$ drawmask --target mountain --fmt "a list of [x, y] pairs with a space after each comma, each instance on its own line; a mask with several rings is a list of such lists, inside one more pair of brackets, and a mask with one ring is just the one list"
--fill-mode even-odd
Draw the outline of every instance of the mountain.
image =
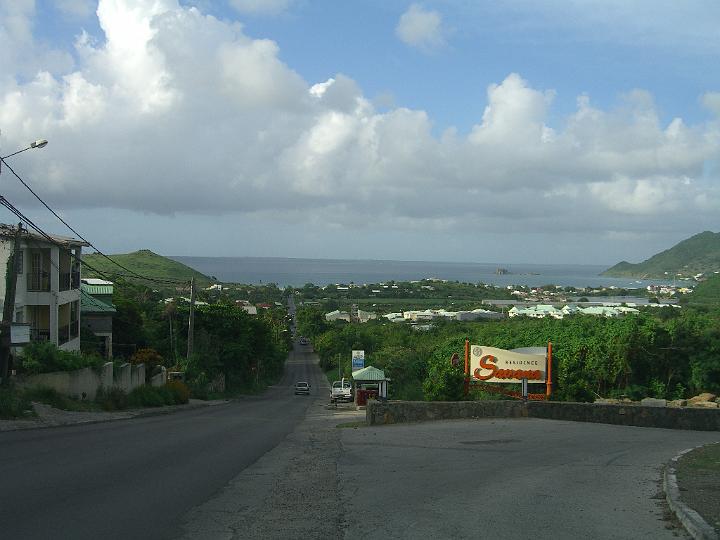
[[713, 274], [711, 277], [695, 286], [692, 294], [688, 295], [688, 303], [695, 305], [709, 305], [716, 306], [720, 305], [720, 274]]
[[705, 231], [682, 241], [673, 247], [655, 255], [641, 263], [635, 264], [623, 261], [605, 271], [600, 275], [612, 277], [657, 278], [661, 279], [680, 274], [683, 277], [691, 277], [700, 273], [709, 274], [720, 270], [720, 233]]
[[[110, 258], [127, 269], [123, 269], [98, 253], [83, 254], [83, 277], [106, 277], [111, 280], [115, 280], [120, 276], [130, 282], [139, 283], [152, 287], [163, 288], [173, 287], [175, 280], [180, 287], [188, 283], [193, 276], [198, 285], [206, 285], [212, 282], [211, 278], [181, 263], [159, 255], [149, 250], [140, 250], [132, 253], [109, 255]], [[153, 280], [139, 278], [138, 275]]]

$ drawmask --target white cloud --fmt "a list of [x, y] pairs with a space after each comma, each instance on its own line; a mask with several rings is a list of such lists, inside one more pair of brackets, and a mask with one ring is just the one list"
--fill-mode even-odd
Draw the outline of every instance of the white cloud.
[[70, 16], [80, 18], [87, 18], [94, 12], [96, 4], [95, 0], [55, 0], [56, 7], [62, 12]]
[[245, 14], [275, 15], [284, 12], [290, 7], [294, 0], [230, 0], [230, 4], [239, 12]]
[[[308, 215], [340, 227], [425, 231], [493, 231], [515, 233], [562, 230], [631, 233], [638, 230], [707, 227], [720, 210], [720, 195], [705, 165], [720, 153], [718, 122], [689, 126], [681, 117], [663, 125], [649, 92], [631, 89], [614, 108], [598, 109], [588, 95], [578, 96], [576, 110], [561, 121], [551, 122], [554, 91], [536, 88], [514, 72], [476, 97], [486, 108], [467, 136], [448, 129], [440, 138], [433, 134], [432, 118], [424, 111], [394, 106], [380, 113], [353, 79], [340, 73], [323, 82], [309, 83], [283, 62], [276, 42], [246, 36], [241, 25], [216, 19], [172, 0], [101, 0], [97, 15], [106, 40], [94, 44], [85, 36], [77, 40], [77, 64], [60, 71], [40, 70], [27, 79], [21, 74], [0, 80], [0, 124], [7, 153], [33, 139], [48, 138], [51, 144], [40, 153], [18, 156], [18, 169], [53, 205], [63, 208], [113, 208], [163, 214], [192, 213], [216, 217], [237, 212], [279, 222], [305, 223]], [[8, 44], [33, 46], [31, 5], [14, 19], [0, 19], [0, 34]], [[7, 181], [7, 198], [20, 204], [29, 200], [18, 186]], [[702, 102], [713, 109], [717, 97], [707, 93]]]
[[425, 50], [430, 50], [435, 49], [444, 45], [445, 41], [443, 33], [442, 16], [437, 11], [424, 9], [423, 7], [417, 4], [412, 4], [401, 16], [395, 30], [397, 37], [407, 45]]
[[720, 92], [707, 92], [702, 96], [701, 100], [703, 105], [709, 110], [719, 117], [720, 117]]

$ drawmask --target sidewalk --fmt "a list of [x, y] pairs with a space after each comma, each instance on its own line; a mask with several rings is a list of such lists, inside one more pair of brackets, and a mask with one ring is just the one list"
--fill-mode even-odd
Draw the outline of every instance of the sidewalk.
[[[717, 539], [720, 535], [720, 442], [696, 448], [680, 456], [674, 466], [679, 492], [680, 502], [696, 512], [709, 527], [704, 534], [692, 535], [696, 538], [714, 538], [708, 529], [713, 527]], [[695, 525], [703, 526], [700, 521], [695, 518]], [[691, 522], [693, 521], [691, 512]]]
[[221, 400], [207, 401], [191, 399], [188, 404], [145, 408], [108, 412], [100, 411], [96, 412], [74, 411], [68, 411], [57, 409], [43, 403], [33, 402], [33, 406], [38, 416], [25, 419], [0, 420], [0, 432], [53, 427], [114, 421], [146, 416], [168, 414], [179, 411], [226, 404], [228, 400]]

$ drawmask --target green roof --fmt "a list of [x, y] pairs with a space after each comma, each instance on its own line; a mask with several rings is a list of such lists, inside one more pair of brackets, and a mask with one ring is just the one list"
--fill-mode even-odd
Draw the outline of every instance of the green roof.
[[82, 290], [86, 292], [91, 295], [113, 295], [113, 285], [92, 285], [83, 283], [81, 286]]
[[82, 294], [81, 299], [81, 313], [116, 313], [116, 308], [110, 304], [102, 301], [87, 294]]
[[352, 375], [353, 379], [361, 381], [378, 381], [387, 380], [383, 371], [372, 366], [367, 367], [362, 369], [354, 372]]

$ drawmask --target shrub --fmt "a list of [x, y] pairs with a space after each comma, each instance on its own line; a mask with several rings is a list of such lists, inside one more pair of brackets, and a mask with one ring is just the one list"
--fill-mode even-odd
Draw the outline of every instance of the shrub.
[[91, 354], [83, 354], [61, 350], [51, 342], [31, 342], [23, 348], [22, 356], [19, 363], [20, 370], [29, 374], [34, 374], [58, 371], [72, 371], [88, 367], [97, 369], [102, 365], [104, 361], [99, 355]]
[[100, 387], [98, 390], [96, 397], [96, 401], [104, 410], [109, 411], [122, 410], [127, 408], [128, 404], [128, 395], [120, 388], [116, 387], [112, 387], [108, 389]]
[[138, 349], [131, 357], [129, 363], [135, 364], [139, 364], [143, 363], [149, 366], [164, 365], [165, 360], [155, 349], [149, 348]]
[[161, 389], [146, 385], [142, 385], [132, 390], [128, 396], [128, 405], [131, 407], [160, 407], [167, 403], [164, 396], [160, 390]]
[[190, 388], [186, 384], [181, 381], [177, 380], [173, 380], [166, 383], [166, 388], [172, 392], [174, 398], [174, 402], [178, 404], [183, 404], [188, 403], [190, 396]]
[[5, 419], [15, 418], [25, 416], [33, 413], [31, 402], [23, 392], [18, 392], [14, 386], [4, 386], [0, 388], [0, 418]]

